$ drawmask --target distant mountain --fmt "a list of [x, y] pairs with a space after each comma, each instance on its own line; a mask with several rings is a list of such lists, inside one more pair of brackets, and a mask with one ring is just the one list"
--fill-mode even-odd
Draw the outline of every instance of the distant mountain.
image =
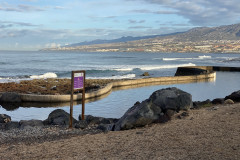
[[183, 32], [177, 32], [175, 33], [166, 34], [160, 35], [156, 35], [144, 36], [138, 37], [126, 36], [116, 39], [110, 40], [96, 39], [98, 40], [88, 41], [82, 42], [68, 45], [65, 47], [73, 47], [85, 45], [103, 44], [112, 43], [118, 43], [123, 42], [134, 41], [138, 40], [147, 39], [158, 37], [169, 36], [169, 35], [173, 35], [178, 34]]
[[196, 41], [215, 40], [239, 40], [240, 38], [240, 22], [239, 24], [228, 25], [224, 26], [216, 27], [209, 28], [211, 27], [199, 27], [191, 29], [190, 30], [186, 32], [173, 35], [169, 37], [170, 36], [163, 37], [166, 38], [175, 38], [176, 41], [192, 41], [196, 42]]
[[48, 49], [43, 50], [57, 50], [68, 51], [75, 50], [73, 51], [96, 52], [160, 52], [164, 53], [179, 52], [191, 53], [195, 52], [204, 53], [240, 53], [240, 23], [238, 24], [228, 25], [217, 27], [199, 27], [191, 29], [188, 31], [162, 35], [157, 35], [138, 37], [133, 37], [129, 36], [111, 40], [96, 40], [88, 42], [83, 42], [61, 47]]

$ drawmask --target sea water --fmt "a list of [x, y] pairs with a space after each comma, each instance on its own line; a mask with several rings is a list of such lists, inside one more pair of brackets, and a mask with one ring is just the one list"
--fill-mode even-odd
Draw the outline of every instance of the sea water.
[[[86, 74], [87, 78], [110, 79], [132, 79], [141, 78], [141, 74], [148, 71], [151, 77], [169, 76], [173, 76], [178, 66], [192, 66], [196, 65], [205, 66], [221, 66], [240, 67], [240, 54], [211, 54], [189, 53], [136, 53], [120, 52], [100, 53], [78, 52], [20, 52], [0, 51], [0, 82], [17, 82], [21, 80], [29, 80], [37, 78], [70, 78], [71, 70], [86, 70]], [[194, 101], [218, 98], [222, 98], [234, 91], [239, 90], [240, 86], [238, 81], [240, 77], [240, 73], [234, 72], [217, 72], [217, 79], [213, 82], [207, 82], [182, 84], [146, 86], [144, 87], [113, 91], [104, 98], [86, 103], [86, 114], [91, 114], [95, 116], [112, 117], [118, 118], [122, 116], [126, 110], [132, 106], [137, 101], [142, 101], [148, 98], [152, 92], [162, 88], [171, 87], [177, 87], [192, 94]], [[11, 116], [13, 120], [42, 119], [46, 119], [49, 113], [55, 109], [60, 108], [69, 112], [69, 103], [64, 104], [47, 104], [43, 105], [35, 104], [30, 104], [12, 109], [0, 106], [0, 113], [7, 114]], [[81, 112], [81, 104], [74, 105], [74, 116], [76, 119]]]

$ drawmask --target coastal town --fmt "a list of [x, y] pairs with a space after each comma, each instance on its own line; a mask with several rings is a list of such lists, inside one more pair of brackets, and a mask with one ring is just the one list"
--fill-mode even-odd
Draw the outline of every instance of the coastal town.
[[104, 44], [86, 45], [71, 47], [66, 46], [62, 47], [47, 49], [54, 51], [54, 50], [59, 51], [74, 51], [97, 52], [151, 52], [174, 53], [240, 53], [240, 40], [208, 40], [195, 42], [187, 41], [186, 42], [176, 41], [172, 38], [173, 39], [162, 39], [146, 40], [136, 41], [117, 43]]

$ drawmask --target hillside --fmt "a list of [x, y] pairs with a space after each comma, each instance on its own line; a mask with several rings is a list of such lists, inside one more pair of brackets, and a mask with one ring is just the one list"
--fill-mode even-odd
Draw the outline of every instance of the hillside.
[[169, 36], [171, 37], [175, 37], [177, 41], [183, 40], [188, 41], [192, 41], [196, 42], [198, 41], [217, 40], [240, 40], [240, 24], [237, 24], [233, 25], [223, 26], [211, 28], [206, 27], [194, 28], [190, 30], [187, 32], [175, 35], [176, 36]]
[[110, 41], [103, 41], [105, 40], [90, 43], [80, 43], [62, 47], [57, 48], [45, 49], [46, 50], [57, 50], [70, 51], [68, 50], [91, 52], [190, 52], [213, 53], [240, 53], [240, 24], [235, 24], [233, 25], [229, 25], [217, 27], [201, 27], [190, 29], [189, 31], [180, 33], [176, 33], [165, 35], [152, 36], [140, 37], [124, 37]]

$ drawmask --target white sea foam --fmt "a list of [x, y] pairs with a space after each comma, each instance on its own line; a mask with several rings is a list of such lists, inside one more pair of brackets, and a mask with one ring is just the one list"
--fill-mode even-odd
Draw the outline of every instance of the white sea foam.
[[186, 64], [169, 65], [147, 65], [131, 66], [127, 66], [123, 68], [114, 69], [114, 70], [121, 71], [131, 71], [135, 69], [146, 70], [155, 70], [162, 69], [175, 68], [185, 66], [195, 66], [195, 64], [191, 63], [188, 63]]
[[204, 56], [198, 56], [199, 59], [209, 59], [213, 57], [204, 55], [202, 55]]
[[4, 78], [0, 78], [0, 83], [7, 83], [12, 82], [19, 83], [20, 81], [20, 79]]
[[49, 72], [47, 73], [46, 73], [42, 75], [33, 75], [29, 77], [32, 79], [36, 79], [49, 78], [57, 78], [57, 75], [55, 73]]
[[163, 61], [170, 61], [183, 60], [192, 60], [205, 59], [210, 59], [213, 57], [204, 55], [203, 56], [199, 56], [196, 58], [162, 58]]
[[89, 79], [132, 79], [136, 77], [136, 75], [134, 74], [128, 74], [126, 75], [120, 75], [108, 77], [86, 77]]
[[162, 58], [163, 61], [169, 61], [182, 60], [188, 60], [197, 59], [195, 58]]
[[188, 63], [188, 64], [172, 65], [168, 65], [158, 66], [150, 66], [139, 68], [142, 70], [151, 70], [164, 69], [181, 67], [186, 66], [194, 66], [196, 65], [192, 63]]
[[132, 66], [132, 67], [118, 68], [112, 70], [121, 71], [132, 71], [135, 67]]

